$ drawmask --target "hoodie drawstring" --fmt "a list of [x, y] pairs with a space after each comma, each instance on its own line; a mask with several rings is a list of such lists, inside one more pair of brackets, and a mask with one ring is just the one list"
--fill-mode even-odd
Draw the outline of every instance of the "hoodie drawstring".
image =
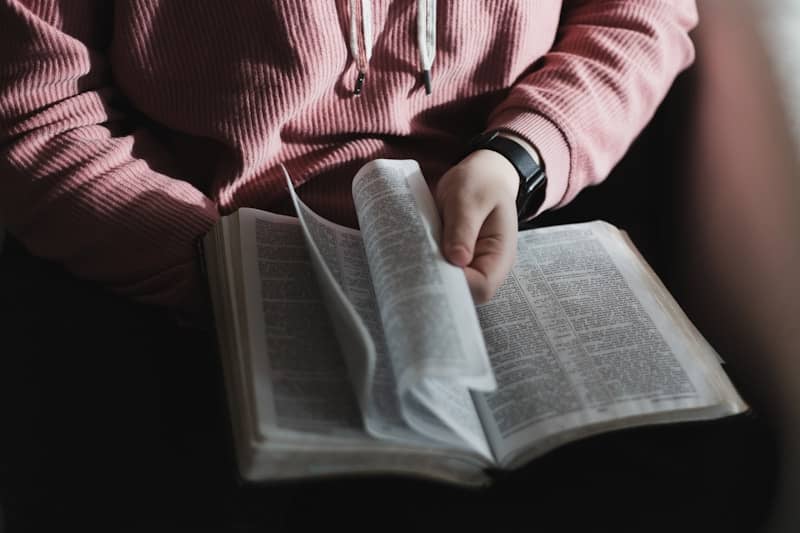
[[360, 95], [368, 68], [372, 53], [372, 13], [370, 0], [349, 0], [350, 14], [350, 53], [356, 64], [358, 75], [354, 91], [354, 95]]
[[[350, 30], [349, 49], [351, 56], [355, 62], [358, 73], [354, 91], [354, 95], [359, 95], [363, 87], [372, 54], [373, 40], [373, 25], [371, 0], [349, 0]], [[417, 0], [417, 41], [419, 52], [420, 67], [427, 95], [432, 93], [431, 75], [430, 71], [435, 58], [436, 50], [436, 0]]]
[[417, 38], [419, 50], [421, 68], [427, 95], [432, 93], [430, 70], [434, 60], [436, 51], [436, 0], [418, 0], [417, 27]]

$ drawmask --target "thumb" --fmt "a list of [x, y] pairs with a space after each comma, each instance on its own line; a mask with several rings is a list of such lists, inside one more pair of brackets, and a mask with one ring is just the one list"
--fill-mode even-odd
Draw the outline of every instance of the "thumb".
[[484, 213], [485, 209], [475, 201], [471, 202], [464, 198], [457, 195], [444, 203], [442, 215], [443, 223], [442, 250], [446, 259], [457, 266], [464, 267], [472, 262], [476, 243], [480, 230], [488, 213]]

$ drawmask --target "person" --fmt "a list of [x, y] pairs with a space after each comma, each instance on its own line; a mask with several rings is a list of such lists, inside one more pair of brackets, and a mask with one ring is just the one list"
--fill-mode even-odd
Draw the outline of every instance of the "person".
[[453, 166], [473, 136], [488, 129], [513, 138], [546, 168], [547, 182], [543, 211], [568, 204], [584, 187], [602, 181], [652, 115], [677, 74], [691, 63], [694, 51], [688, 33], [698, 20], [693, 0], [525, 2], [387, 2], [271, 2], [191, 5], [157, 0], [111, 3], [94, 0], [5, 0], [0, 7], [2, 83], [0, 106], [0, 212], [9, 232], [37, 256], [58, 262], [79, 278], [93, 280], [133, 300], [188, 310], [199, 305], [200, 278], [195, 267], [193, 243], [223, 215], [247, 206], [287, 212], [289, 204], [278, 165], [285, 164], [305, 202], [322, 215], [345, 224], [356, 224], [348, 186], [355, 169], [371, 158], [386, 157], [415, 158], [436, 190], [444, 228], [443, 253], [464, 268], [475, 298], [485, 300], [506, 276], [513, 259], [517, 221], [515, 202], [520, 180], [509, 160], [492, 150], [478, 150]]
[[[366, 161], [379, 157], [416, 159], [434, 191], [444, 225], [443, 253], [463, 267], [476, 300], [488, 299], [511, 266], [518, 221], [568, 206], [583, 189], [603, 181], [654, 113], [676, 76], [692, 62], [694, 53], [688, 33], [698, 21], [693, 0], [478, 1], [188, 2], [73, 0], [1, 0], [0, 7], [0, 214], [11, 236], [0, 262], [0, 285], [10, 304], [0, 306], [5, 346], [15, 346], [11, 357], [0, 357], [0, 496], [9, 531], [61, 528], [66, 524], [109, 530], [122, 521], [127, 529], [300, 529], [304, 526], [355, 527], [392, 516], [400, 502], [419, 512], [396, 516], [410, 524], [458, 524], [506, 529], [522, 514], [543, 529], [597, 528], [675, 531], [694, 510], [749, 503], [746, 492], [718, 490], [721, 485], [736, 487], [734, 473], [721, 477], [707, 457], [748, 470], [742, 458], [755, 450], [731, 445], [740, 442], [730, 423], [606, 435], [538, 460], [489, 492], [473, 493], [405, 480], [336, 481], [243, 489], [235, 481], [212, 333], [181, 330], [158, 314], [155, 309], [197, 311], [205, 306], [193, 243], [223, 215], [245, 206], [292, 213], [278, 166], [286, 165], [303, 200], [321, 215], [343, 224], [356, 225], [349, 191], [352, 175]], [[471, 139], [484, 132], [497, 132], [545, 170], [544, 200], [533, 212], [518, 212], [520, 176], [514, 161], [492, 149], [471, 150]], [[731, 515], [692, 522], [728, 530], [752, 524]], [[651, 515], [678, 493], [684, 506], [655, 524]], [[618, 497], [628, 502], [624, 513], [608, 511]], [[508, 514], [485, 507], [506, 503]], [[571, 512], [576, 501], [586, 513]]]

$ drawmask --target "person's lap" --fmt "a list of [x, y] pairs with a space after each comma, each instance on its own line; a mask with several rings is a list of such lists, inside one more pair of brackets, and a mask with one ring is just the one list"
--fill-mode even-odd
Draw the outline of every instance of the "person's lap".
[[199, 529], [219, 530], [268, 526], [275, 530], [299, 530], [313, 525], [367, 527], [373, 522], [424, 526], [457, 524], [474, 529], [518, 522], [561, 529], [591, 526], [594, 530], [692, 530], [701, 523], [730, 531], [750, 531], [766, 510], [775, 468], [771, 438], [758, 417], [748, 416], [718, 422], [641, 429], [600, 436], [562, 448], [499, 480], [489, 490], [464, 490], [433, 483], [387, 477], [291, 483], [265, 487], [241, 486], [236, 477], [220, 371], [212, 335], [176, 327], [157, 311], [112, 297], [90, 283], [78, 282], [53, 265], [31, 257], [12, 241], [0, 261], [1, 306], [0, 409], [0, 489], [9, 531], [81, 525], [83, 529]]

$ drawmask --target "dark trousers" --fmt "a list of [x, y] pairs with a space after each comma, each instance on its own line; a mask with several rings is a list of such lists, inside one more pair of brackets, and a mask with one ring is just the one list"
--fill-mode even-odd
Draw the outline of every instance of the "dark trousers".
[[563, 447], [500, 479], [491, 489], [472, 491], [405, 479], [371, 478], [247, 487], [237, 483], [214, 340], [209, 334], [177, 328], [156, 312], [112, 297], [90, 284], [75, 281], [54, 266], [28, 256], [12, 244], [0, 262], [0, 285], [2, 289], [0, 379], [0, 491], [8, 532], [68, 530], [214, 531], [297, 530], [336, 525], [343, 530], [385, 523], [425, 526], [457, 523], [472, 530], [521, 522], [533, 529], [568, 531], [589, 528], [594, 531], [753, 531], [768, 509], [775, 476], [774, 443], [758, 414], [712, 422], [629, 430], [592, 438]]
[[[57, 266], [30, 256], [12, 239], [0, 259], [0, 499], [6, 531], [275, 531], [379, 529], [389, 526], [501, 531], [516, 525], [540, 531], [754, 531], [769, 510], [777, 469], [774, 438], [758, 413], [717, 421], [619, 431], [567, 445], [498, 480], [491, 488], [477, 491], [408, 479], [381, 477], [288, 483], [258, 487], [241, 485], [237, 480], [215, 340], [211, 334], [177, 327], [161, 312], [114, 297], [93, 284], [76, 280]], [[540, 225], [601, 218], [626, 228], [669, 287], [673, 280], [671, 237], [674, 218], [667, 215], [671, 191], [662, 178], [674, 169], [656, 164], [648, 157], [669, 132], [670, 111], [665, 111], [604, 186], [586, 192], [567, 209], [541, 217]]]

